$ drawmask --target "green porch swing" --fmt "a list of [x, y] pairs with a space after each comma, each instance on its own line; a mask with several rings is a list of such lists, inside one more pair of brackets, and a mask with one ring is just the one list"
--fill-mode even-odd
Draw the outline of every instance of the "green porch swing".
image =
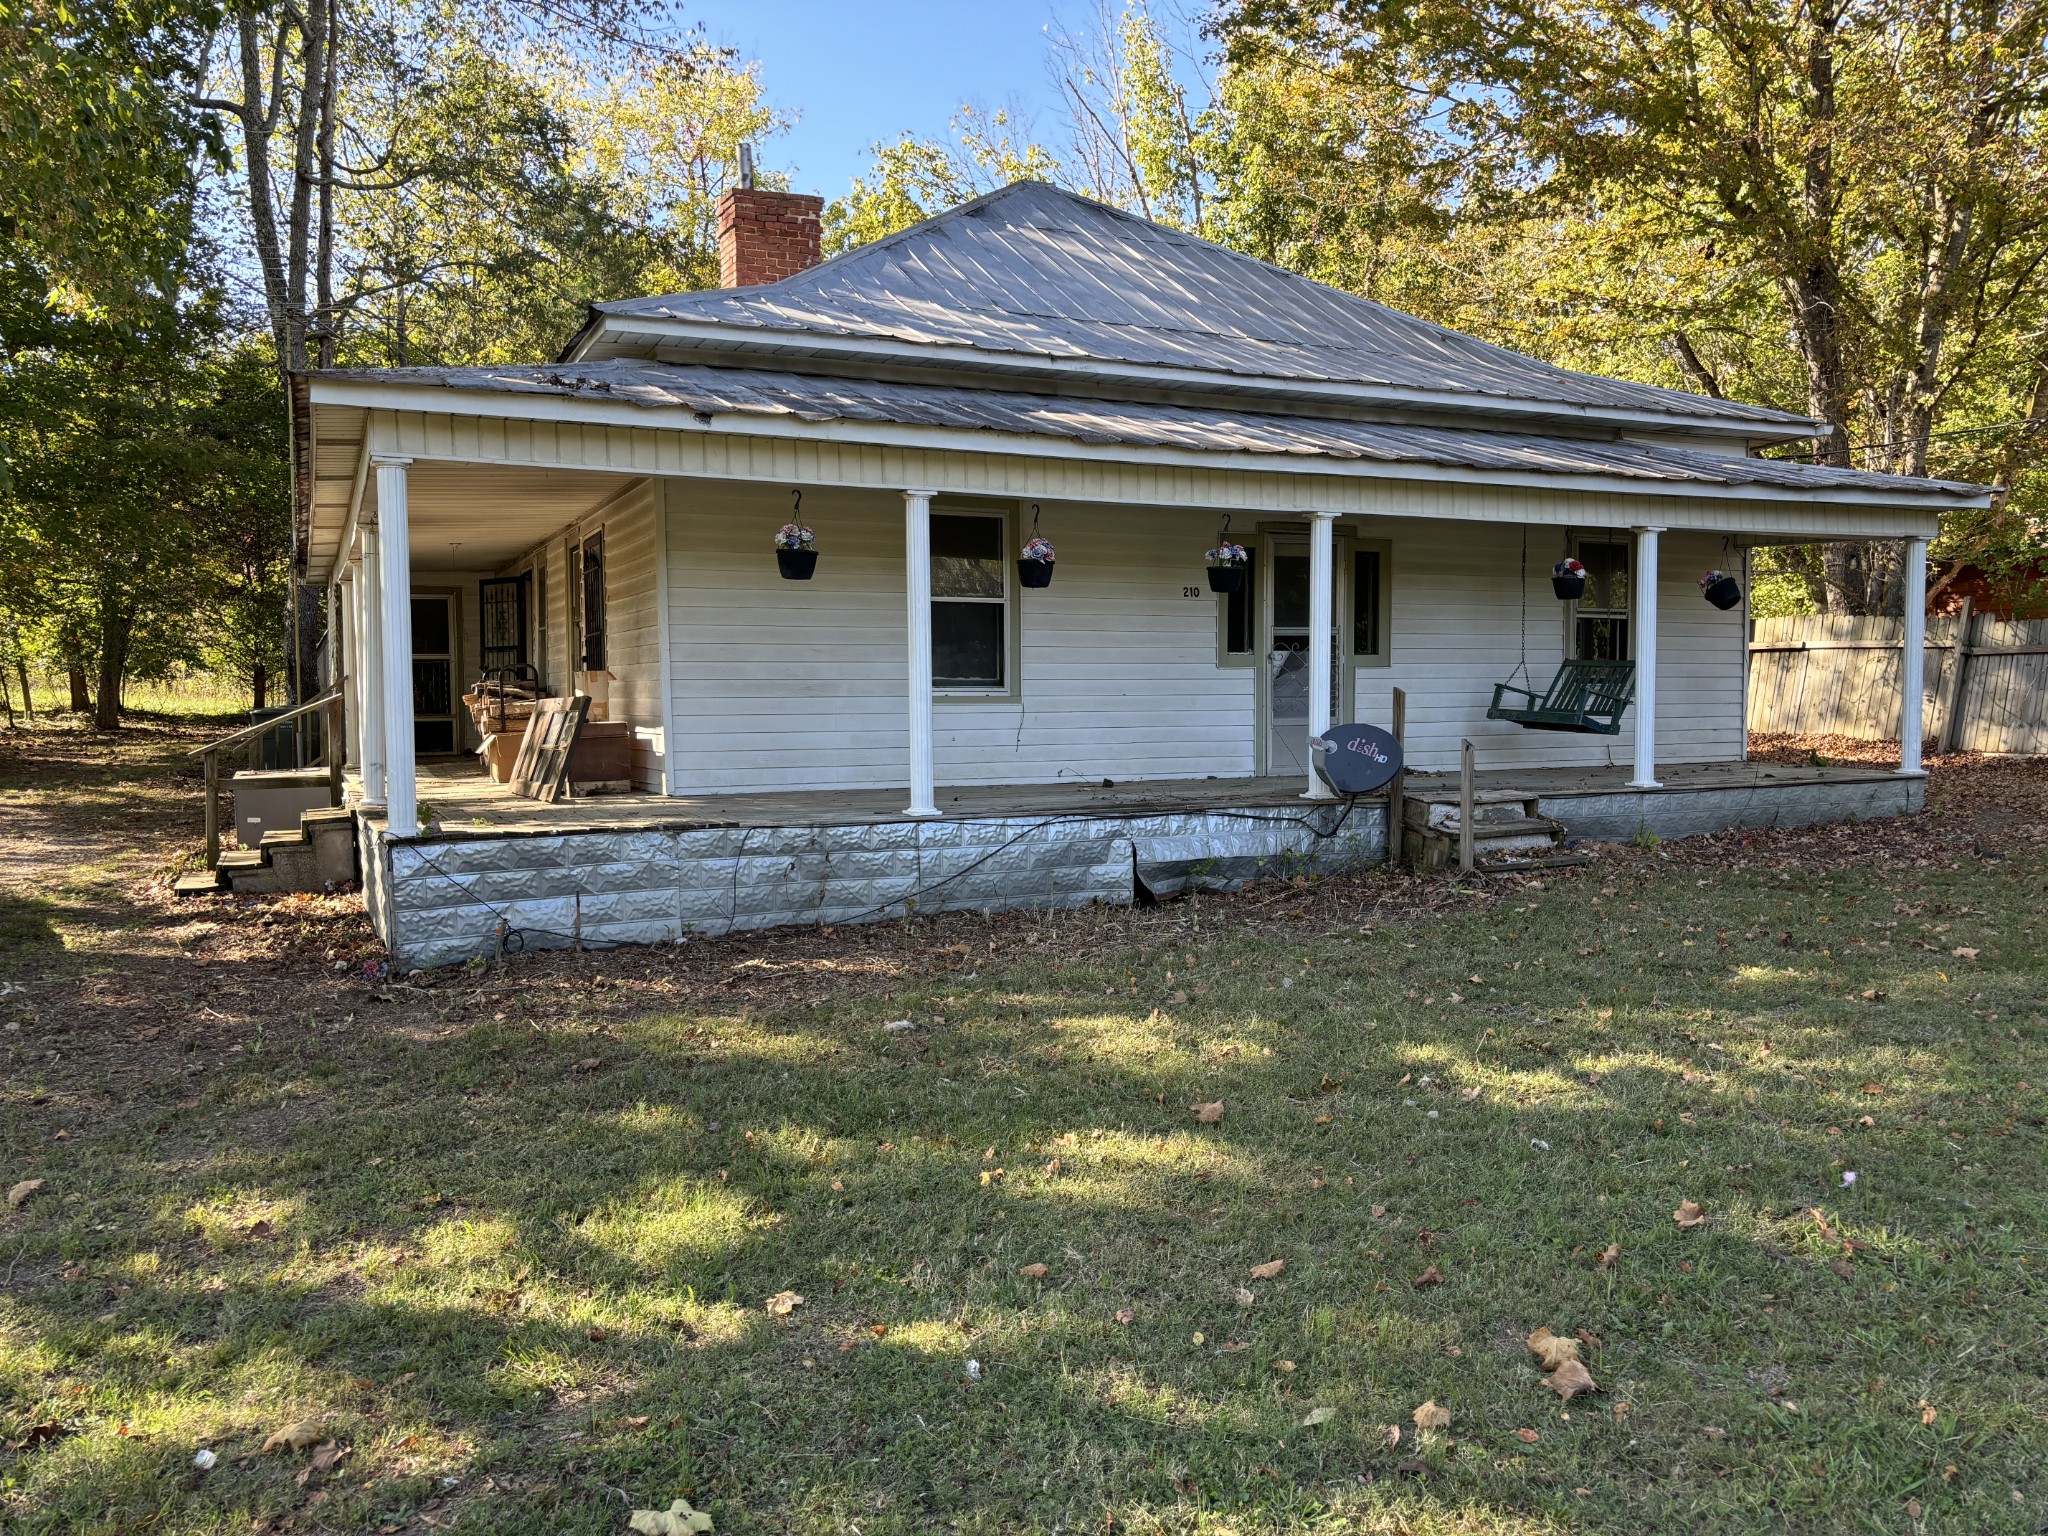
[[[1513, 722], [1525, 728], [1612, 736], [1620, 733], [1622, 717], [1634, 696], [1635, 664], [1628, 660], [1565, 659], [1546, 689], [1540, 691], [1506, 682], [1496, 684], [1486, 718]], [[1520, 673], [1526, 682], [1534, 682], [1527, 667], [1527, 531], [1524, 527], [1522, 554], [1522, 625]]]

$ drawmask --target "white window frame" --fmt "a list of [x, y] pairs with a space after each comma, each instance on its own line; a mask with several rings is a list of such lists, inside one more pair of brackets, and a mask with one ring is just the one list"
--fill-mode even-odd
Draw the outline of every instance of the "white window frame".
[[942, 597], [935, 594], [928, 599], [933, 612], [934, 652], [937, 639], [937, 607], [942, 603], [1000, 605], [1002, 609], [1003, 683], [999, 685], [948, 684], [937, 681], [935, 654], [933, 699], [974, 702], [1013, 701], [1020, 699], [1017, 586], [1014, 567], [1014, 518], [1012, 509], [979, 505], [933, 503], [928, 517], [971, 517], [992, 519], [999, 524], [1003, 593], [1001, 597]]

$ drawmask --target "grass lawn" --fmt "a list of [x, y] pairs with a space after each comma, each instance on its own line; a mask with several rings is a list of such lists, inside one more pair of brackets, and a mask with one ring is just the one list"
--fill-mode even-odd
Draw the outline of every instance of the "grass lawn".
[[[18, 1532], [623, 1532], [629, 1511], [687, 1496], [726, 1532], [1811, 1531], [2039, 1532], [2048, 1527], [2047, 1075], [2040, 828], [2019, 826], [2001, 853], [1930, 819], [1881, 858], [1858, 835], [1633, 851], [1575, 876], [1463, 894], [1447, 881], [1367, 879], [1127, 913], [936, 922], [478, 966], [386, 985], [364, 979], [361, 923], [330, 902], [163, 910], [164, 952], [0, 997], [7, 1054], [0, 1175], [47, 1182], [0, 1222], [0, 1515]], [[1598, 1391], [1560, 1401], [1523, 1343], [1538, 1326], [1575, 1333]], [[332, 1453], [257, 1454], [266, 1434], [311, 1418]], [[1424, 1402], [1449, 1410], [1449, 1426], [1417, 1430]]]

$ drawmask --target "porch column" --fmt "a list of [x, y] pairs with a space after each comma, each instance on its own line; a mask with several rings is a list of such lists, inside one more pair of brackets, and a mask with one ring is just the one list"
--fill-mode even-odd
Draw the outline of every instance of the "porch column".
[[416, 770], [411, 669], [409, 526], [407, 491], [407, 457], [373, 455], [378, 497], [378, 556], [381, 616], [382, 708], [384, 726], [386, 827], [391, 836], [406, 837], [418, 832]]
[[[1909, 537], [1902, 542], [1905, 577], [1900, 771], [1905, 774], [1922, 774], [1923, 736], [1927, 539]], [[1958, 641], [1956, 656], [1960, 657], [1963, 638]]]
[[909, 772], [909, 803], [904, 814], [914, 817], [935, 817], [939, 814], [934, 795], [932, 690], [933, 686], [931, 613], [930, 491], [910, 490], [904, 493], [906, 513], [907, 689]]
[[1634, 582], [1633, 645], [1636, 663], [1634, 767], [1630, 788], [1660, 788], [1655, 772], [1658, 591], [1660, 527], [1648, 526], [1635, 529], [1636, 539]]
[[360, 743], [363, 804], [382, 807], [386, 798], [381, 584], [378, 530], [374, 523], [363, 523], [360, 529], [361, 550], [357, 568], [357, 617], [359, 632], [358, 690], [361, 701]]
[[[1310, 738], [1320, 738], [1330, 730], [1333, 675], [1332, 613], [1333, 558], [1335, 512], [1316, 512], [1312, 516], [1309, 545], [1310, 637], [1308, 657], [1308, 726]], [[1309, 781], [1303, 798], [1333, 801], [1337, 796], [1316, 771], [1317, 751], [1305, 746]]]

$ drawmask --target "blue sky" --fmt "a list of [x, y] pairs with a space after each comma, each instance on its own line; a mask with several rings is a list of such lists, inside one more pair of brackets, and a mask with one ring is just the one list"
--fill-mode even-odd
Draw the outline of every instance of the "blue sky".
[[1046, 26], [1082, 30], [1094, 11], [1084, 0], [683, 0], [685, 18], [703, 25], [710, 39], [759, 62], [769, 103], [802, 116], [791, 134], [763, 146], [763, 164], [793, 170], [792, 188], [836, 197], [867, 163], [866, 147], [909, 130], [923, 137], [941, 137], [962, 102], [1033, 113], [1040, 138], [1059, 137], [1057, 95], [1047, 73]]

